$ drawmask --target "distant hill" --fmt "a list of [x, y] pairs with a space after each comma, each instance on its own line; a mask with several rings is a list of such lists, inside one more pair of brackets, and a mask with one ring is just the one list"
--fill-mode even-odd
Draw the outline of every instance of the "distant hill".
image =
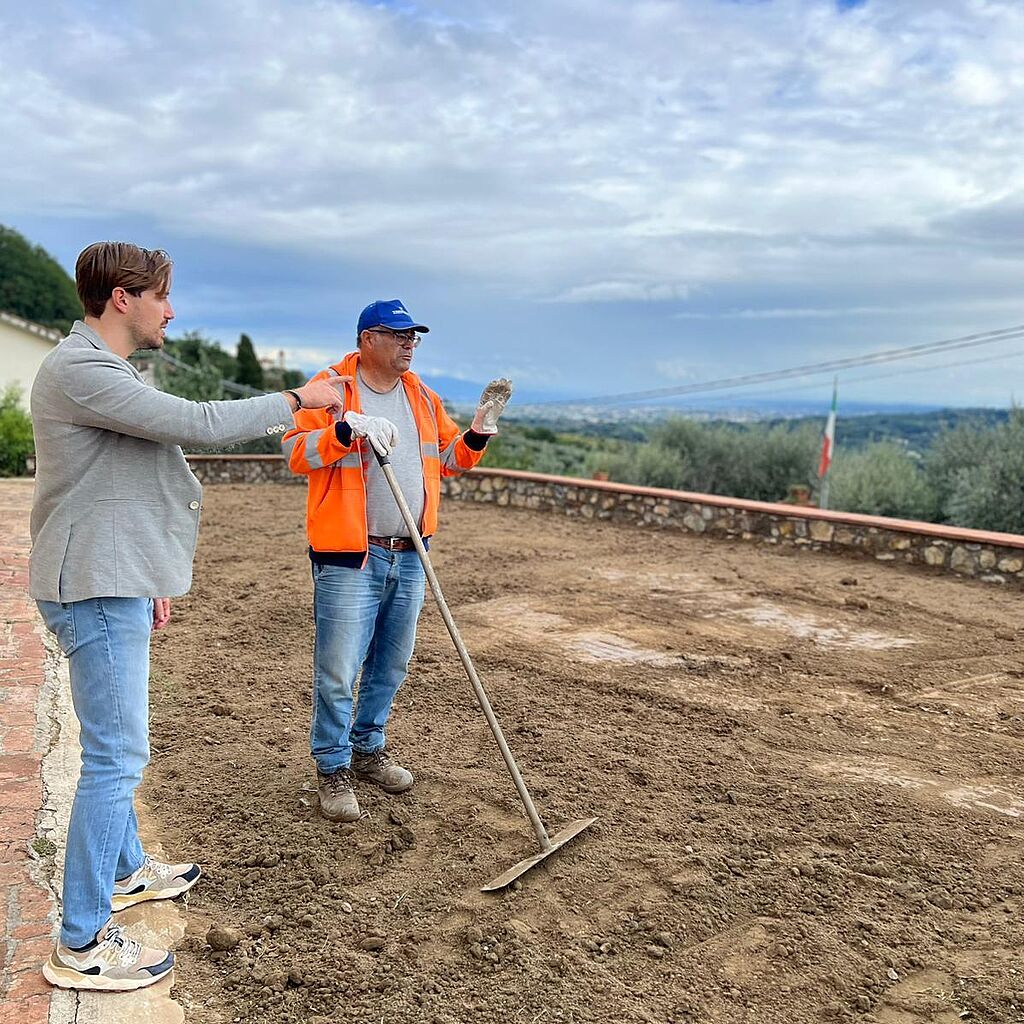
[[[810, 398], [777, 398], [731, 395], [719, 397], [714, 394], [681, 398], [670, 401], [638, 403], [581, 401], [576, 396], [526, 389], [517, 389], [514, 415], [540, 419], [559, 417], [576, 423], [599, 422], [652, 423], [679, 416], [702, 421], [748, 422], [826, 416], [831, 402], [831, 387]], [[879, 414], [924, 414], [941, 411], [944, 407], [934, 404], [882, 401], [841, 401], [839, 414], [846, 417]]]
[[[835, 442], [841, 450], [860, 449], [871, 443], [884, 440], [895, 441], [910, 450], [920, 453], [926, 452], [943, 432], [965, 424], [987, 429], [1006, 423], [1010, 410], [986, 408], [942, 409], [926, 412], [894, 412], [839, 415]], [[535, 406], [513, 411], [510, 405], [509, 426], [515, 425], [522, 430], [542, 428], [561, 434], [609, 438], [638, 442], [651, 438], [653, 429], [665, 422], [666, 413], [628, 419], [610, 415], [579, 419], [570, 414], [547, 414], [548, 407]], [[747, 419], [722, 418], [706, 412], [692, 417], [708, 427], [725, 424], [738, 432], [761, 430], [782, 424], [797, 429], [807, 423], [815, 429], [824, 429], [825, 415], [801, 416], [752, 417]]]
[[[963, 409], [942, 409], [925, 413], [887, 413], [839, 416], [836, 431], [836, 445], [848, 448], [860, 448], [870, 443], [885, 440], [895, 440], [918, 452], [926, 451], [941, 433], [964, 424], [985, 428], [991, 428], [1007, 422], [1010, 410], [987, 408], [967, 408]], [[796, 419], [786, 418], [785, 422], [795, 426], [803, 422], [822, 423], [821, 416]], [[782, 422], [781, 418], [767, 423]]]
[[[772, 399], [759, 396], [722, 398], [711, 395], [696, 402], [673, 404], [669, 403], [661, 407], [676, 412], [695, 411], [720, 419], [791, 419], [817, 415], [827, 415], [831, 402], [831, 387], [824, 387], [817, 394], [818, 398]], [[943, 407], [932, 403], [919, 403], [875, 401], [844, 401], [840, 394], [839, 410], [841, 415], [856, 416], [879, 414], [928, 413], [940, 411]]]
[[[708, 424], [731, 423], [739, 429], [757, 424], [768, 426], [783, 423], [796, 427], [806, 422], [823, 428], [829, 401], [742, 399], [712, 399], [700, 406], [642, 405], [563, 405], [549, 393], [517, 388], [507, 411], [507, 421], [520, 423], [524, 428], [547, 427], [555, 431], [635, 441], [642, 440], [655, 425], [670, 417], [692, 418]], [[878, 440], [895, 440], [915, 451], [926, 451], [940, 433], [965, 422], [988, 428], [1007, 422], [1008, 409], [982, 408], [946, 408], [894, 402], [853, 401], [840, 404], [836, 444], [849, 448], [859, 448]], [[464, 412], [475, 405], [484, 383], [439, 375], [422, 374], [422, 379], [450, 405]]]

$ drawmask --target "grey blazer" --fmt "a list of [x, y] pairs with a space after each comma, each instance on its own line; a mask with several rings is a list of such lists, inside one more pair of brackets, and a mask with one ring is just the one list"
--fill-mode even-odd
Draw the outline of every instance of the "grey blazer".
[[30, 594], [37, 600], [69, 602], [104, 596], [152, 598], [178, 596], [189, 590], [200, 515], [202, 487], [190, 470], [179, 445], [221, 446], [267, 434], [282, 434], [293, 422], [288, 400], [280, 393], [243, 400], [199, 403], [168, 395], [147, 384], [133, 365], [111, 351], [96, 332], [79, 320], [68, 335], [45, 358], [32, 385], [31, 400], [37, 471], [31, 522]]

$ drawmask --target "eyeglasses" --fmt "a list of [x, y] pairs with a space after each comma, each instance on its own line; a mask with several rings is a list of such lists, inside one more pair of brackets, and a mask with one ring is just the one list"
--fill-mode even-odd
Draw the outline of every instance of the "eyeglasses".
[[383, 334], [392, 338], [401, 346], [415, 348], [419, 346], [421, 339], [420, 335], [414, 331], [396, 331], [386, 328], [378, 328], [366, 329], [371, 333]]

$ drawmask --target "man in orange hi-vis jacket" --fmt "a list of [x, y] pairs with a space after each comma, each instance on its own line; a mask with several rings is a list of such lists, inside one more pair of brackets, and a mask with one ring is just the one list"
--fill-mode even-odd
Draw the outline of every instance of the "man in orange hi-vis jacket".
[[387, 751], [385, 728], [395, 694], [406, 676], [424, 597], [424, 573], [407, 528], [370, 445], [389, 458], [425, 542], [436, 530], [441, 477], [462, 473], [478, 463], [512, 392], [507, 379], [494, 380], [485, 388], [470, 429], [461, 432], [436, 395], [410, 369], [415, 348], [428, 328], [414, 321], [399, 299], [370, 303], [359, 316], [356, 349], [319, 376], [352, 378], [343, 388], [343, 409], [333, 414], [306, 408], [295, 413], [296, 428], [283, 435], [283, 449], [292, 471], [308, 476], [307, 528], [314, 583], [315, 640], [311, 748], [317, 771], [321, 812], [332, 821], [355, 821], [361, 816], [353, 785], [356, 778], [374, 783], [392, 794], [411, 788], [414, 776]]

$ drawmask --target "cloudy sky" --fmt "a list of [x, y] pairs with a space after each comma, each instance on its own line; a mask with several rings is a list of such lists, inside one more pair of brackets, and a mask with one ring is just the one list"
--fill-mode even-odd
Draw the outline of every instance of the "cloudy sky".
[[[1018, 0], [553, 0], [369, 3], [336, 0], [151, 2], [0, 0], [0, 217], [72, 267], [79, 248], [100, 237], [123, 237], [168, 249], [175, 260], [176, 329], [201, 329], [231, 347], [244, 329], [264, 352], [285, 347], [292, 363], [315, 369], [350, 349], [357, 312], [368, 300], [398, 296], [433, 330], [416, 355], [419, 370], [477, 380], [507, 373], [525, 390], [595, 395], [681, 384], [858, 354], [1024, 323], [1024, 5]], [[1024, 344], [1010, 341], [956, 355], [847, 374], [846, 398], [999, 405], [1024, 398]], [[828, 384], [802, 380], [793, 395], [827, 397]]]

